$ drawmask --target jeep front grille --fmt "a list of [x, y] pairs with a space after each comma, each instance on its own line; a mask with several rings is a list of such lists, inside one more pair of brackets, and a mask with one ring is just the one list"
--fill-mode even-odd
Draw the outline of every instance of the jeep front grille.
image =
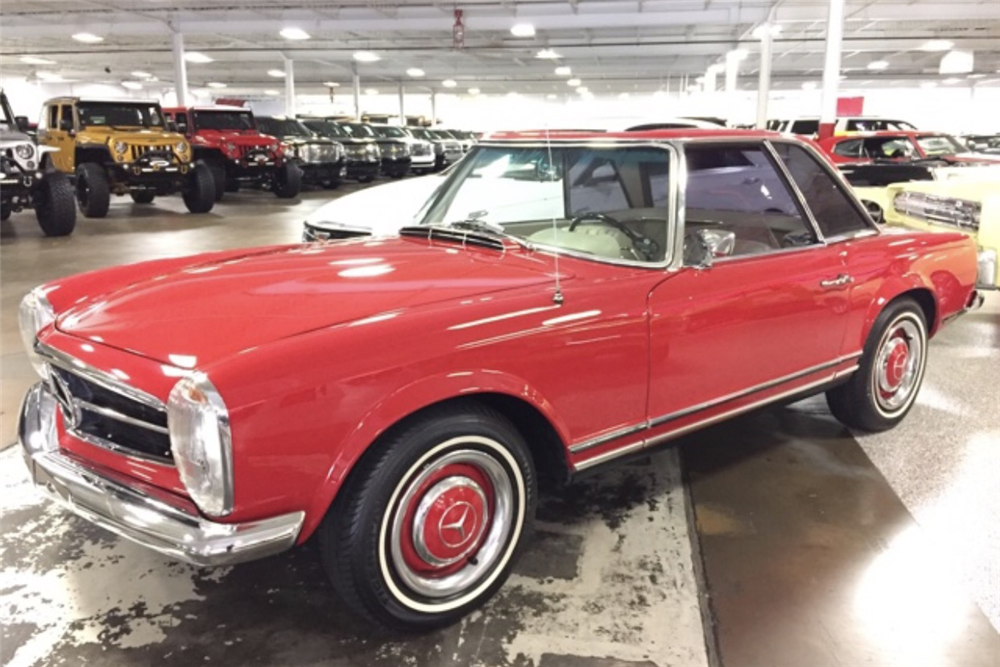
[[49, 363], [49, 386], [60, 406], [65, 427], [71, 435], [91, 444], [124, 454], [169, 464], [173, 463], [165, 406], [154, 398], [120, 383], [69, 358], [50, 348], [39, 348], [39, 352]]
[[139, 145], [131, 144], [129, 148], [130, 161], [136, 161], [144, 155], [152, 151], [161, 152], [172, 155], [172, 145], [168, 144], [160, 145]]

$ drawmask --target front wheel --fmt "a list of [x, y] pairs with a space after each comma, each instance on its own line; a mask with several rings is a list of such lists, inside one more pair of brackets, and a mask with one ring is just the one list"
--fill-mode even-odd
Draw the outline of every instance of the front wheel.
[[185, 204], [190, 212], [198, 214], [210, 212], [213, 208], [215, 203], [215, 183], [210, 169], [205, 163], [197, 163], [189, 174], [182, 188], [182, 196]]
[[222, 200], [227, 190], [227, 178], [225, 166], [217, 162], [207, 163], [213, 179], [215, 201], [218, 202]]
[[68, 176], [61, 172], [50, 172], [45, 174], [38, 186], [34, 196], [34, 206], [37, 220], [44, 234], [51, 237], [64, 236], [71, 234], [75, 228], [76, 218], [76, 206], [73, 187]]
[[903, 298], [890, 303], [877, 318], [867, 341], [857, 370], [846, 383], [826, 392], [827, 401], [833, 415], [847, 426], [861, 430], [875, 432], [887, 430], [897, 425], [913, 405], [925, 373], [927, 346], [927, 325], [923, 311], [916, 302], [908, 298]]
[[110, 185], [107, 174], [102, 166], [94, 163], [83, 163], [76, 168], [76, 197], [79, 208], [86, 218], [102, 218], [107, 215], [110, 204]]
[[0, 207], [0, 221], [4, 221], [8, 220], [12, 212], [12, 206], [4, 202]]
[[319, 531], [324, 565], [340, 597], [355, 611], [386, 627], [399, 630], [427, 630], [452, 623], [487, 601], [498, 590], [509, 575], [533, 522], [536, 492], [535, 470], [522, 434], [502, 415], [475, 402], [430, 411], [379, 444], [359, 461]]
[[279, 168], [274, 178], [273, 189], [274, 193], [278, 198], [285, 199], [290, 199], [294, 198], [300, 194], [302, 186], [302, 180], [303, 172], [295, 163], [287, 163]]

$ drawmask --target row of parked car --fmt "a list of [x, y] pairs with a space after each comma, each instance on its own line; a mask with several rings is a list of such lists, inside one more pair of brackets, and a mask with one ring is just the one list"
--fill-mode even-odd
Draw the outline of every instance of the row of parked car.
[[334, 189], [346, 178], [368, 183], [380, 175], [398, 179], [408, 174], [437, 172], [458, 161], [479, 137], [469, 132], [431, 128], [402, 127], [320, 118], [255, 117], [248, 108], [223, 106], [162, 108], [154, 101], [84, 99], [76, 97], [53, 98], [44, 104], [37, 129], [37, 145], [15, 119], [7, 99], [3, 95], [3, 219], [20, 210], [34, 208], [43, 231], [50, 236], [69, 235], [75, 226], [76, 208], [87, 218], [102, 218], [108, 213], [112, 195], [129, 195], [135, 203], [149, 204], [158, 196], [180, 194], [190, 213], [206, 213], [228, 193], [247, 187], [268, 189], [280, 198], [296, 198], [305, 183]]

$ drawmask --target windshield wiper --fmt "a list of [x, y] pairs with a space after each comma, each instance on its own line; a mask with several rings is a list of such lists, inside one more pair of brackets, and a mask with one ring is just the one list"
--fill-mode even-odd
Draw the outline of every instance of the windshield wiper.
[[522, 238], [507, 232], [502, 226], [478, 219], [473, 218], [448, 223], [444, 226], [455, 229], [473, 231], [484, 233], [510, 240], [524, 248], [532, 251], [535, 249], [533, 244]]

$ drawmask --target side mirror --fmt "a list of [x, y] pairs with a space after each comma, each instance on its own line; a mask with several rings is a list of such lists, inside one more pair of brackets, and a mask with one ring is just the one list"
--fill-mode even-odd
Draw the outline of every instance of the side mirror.
[[706, 229], [700, 229], [686, 235], [683, 254], [684, 264], [699, 269], [707, 269], [712, 266], [716, 258], [731, 256], [735, 249], [735, 232]]
[[30, 129], [30, 123], [28, 117], [24, 116], [15, 116], [15, 123], [18, 130], [27, 133]]
[[73, 124], [72, 119], [62, 119], [59, 124], [59, 129], [62, 131], [73, 132]]

